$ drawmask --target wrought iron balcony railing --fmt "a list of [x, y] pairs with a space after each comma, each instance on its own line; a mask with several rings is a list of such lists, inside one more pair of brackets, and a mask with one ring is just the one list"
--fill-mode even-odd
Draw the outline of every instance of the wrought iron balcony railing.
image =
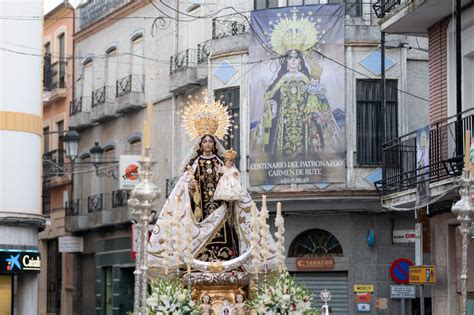
[[241, 34], [248, 33], [250, 29], [249, 21], [247, 17], [239, 14], [233, 14], [222, 17], [214, 18], [212, 21], [212, 39], [217, 39], [234, 36]]
[[104, 198], [103, 194], [96, 194], [98, 195], [89, 196], [88, 199], [88, 213], [101, 211], [104, 209]]
[[127, 207], [127, 202], [130, 196], [131, 191], [129, 190], [115, 190], [117, 191], [112, 191], [112, 208], [125, 207]]
[[96, 107], [97, 106], [105, 103], [106, 99], [106, 87], [104, 86], [92, 92], [92, 107]]
[[175, 55], [170, 57], [170, 74], [171, 74], [190, 68], [196, 67], [197, 61], [197, 50], [195, 49], [187, 49]]
[[202, 43], [198, 44], [197, 49], [197, 63], [200, 64], [207, 62], [209, 58], [210, 54], [210, 40], [209, 40]]
[[71, 202], [66, 202], [65, 207], [66, 212], [66, 216], [72, 216], [79, 215], [80, 213], [80, 199], [76, 199]]
[[429, 134], [429, 165], [421, 167], [417, 167], [417, 132], [415, 131], [392, 140], [383, 145], [382, 160], [383, 158], [383, 176], [382, 180], [375, 183], [376, 188], [384, 195], [416, 187], [417, 184], [426, 180], [424, 175], [429, 175], [429, 182], [436, 182], [454, 176], [460, 175], [463, 167], [464, 148], [463, 148], [465, 133], [466, 130], [470, 130], [472, 135], [474, 120], [474, 107], [464, 112], [447, 118], [431, 124]]
[[74, 99], [70, 102], [70, 116], [72, 116], [76, 114], [77, 113], [82, 112], [82, 103], [83, 99], [82, 96]]
[[388, 13], [401, 3], [401, 0], [380, 0], [373, 4], [373, 8], [377, 17], [379, 18], [383, 18]]
[[135, 75], [131, 74], [116, 81], [116, 96], [117, 98], [131, 93], [133, 92], [144, 93], [145, 89], [145, 84], [144, 75]]
[[43, 154], [43, 179], [46, 180], [50, 179], [56, 176], [61, 176], [65, 174], [64, 170], [63, 170], [65, 154], [65, 150], [60, 150], [56, 149]]
[[67, 61], [63, 60], [57, 61], [51, 64], [51, 57], [52, 56], [48, 55], [44, 57], [43, 82], [43, 87], [45, 91], [51, 91], [57, 88], [66, 88], [66, 69]]

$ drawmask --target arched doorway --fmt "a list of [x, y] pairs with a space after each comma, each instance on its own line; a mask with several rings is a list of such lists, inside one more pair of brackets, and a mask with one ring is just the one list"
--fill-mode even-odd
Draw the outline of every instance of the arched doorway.
[[[330, 290], [332, 297], [329, 303], [334, 314], [349, 314], [348, 275], [346, 270], [338, 271], [318, 271], [317, 269], [313, 271], [304, 271], [297, 268], [294, 274], [297, 280], [305, 285], [305, 287], [312, 291], [314, 295], [314, 303], [319, 309], [322, 303], [319, 297], [321, 290], [326, 289]], [[331, 233], [322, 229], [311, 229], [303, 232], [296, 236], [289, 247], [288, 258], [295, 258], [296, 266], [299, 260], [323, 260], [332, 259], [344, 256], [343, 248], [338, 239]]]

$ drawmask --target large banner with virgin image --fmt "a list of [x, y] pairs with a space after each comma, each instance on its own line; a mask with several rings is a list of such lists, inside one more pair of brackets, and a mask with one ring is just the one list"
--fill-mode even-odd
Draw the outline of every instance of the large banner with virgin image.
[[267, 185], [336, 183], [345, 182], [345, 126], [344, 5], [310, 5], [274, 9], [253, 11], [251, 18], [251, 39], [249, 51], [250, 63], [250, 147], [249, 166], [250, 184], [254, 186]]

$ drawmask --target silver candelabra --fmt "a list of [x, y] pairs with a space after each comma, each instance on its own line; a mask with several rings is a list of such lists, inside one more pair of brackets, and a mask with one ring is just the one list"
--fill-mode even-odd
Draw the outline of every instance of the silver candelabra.
[[462, 295], [461, 304], [461, 314], [466, 315], [467, 291], [468, 268], [467, 264], [468, 250], [468, 243], [470, 235], [473, 211], [470, 194], [471, 186], [473, 182], [469, 169], [464, 168], [462, 176], [458, 181], [459, 186], [461, 187], [460, 191], [461, 199], [455, 203], [455, 204], [452, 208], [452, 212], [457, 215], [457, 219], [460, 223], [460, 232], [462, 236], [462, 266], [460, 278], [461, 282], [461, 291]]
[[153, 217], [153, 206], [160, 196], [158, 188], [151, 180], [153, 174], [152, 169], [156, 162], [151, 162], [150, 148], [145, 148], [145, 153], [140, 162], [140, 177], [141, 181], [132, 191], [128, 204], [131, 209], [131, 217], [135, 224], [135, 231], [137, 234], [138, 245], [136, 251], [136, 265], [134, 273], [135, 277], [134, 294], [134, 315], [147, 315], [147, 307], [146, 303], [147, 297], [147, 282], [148, 262], [147, 255], [148, 229], [149, 223]]

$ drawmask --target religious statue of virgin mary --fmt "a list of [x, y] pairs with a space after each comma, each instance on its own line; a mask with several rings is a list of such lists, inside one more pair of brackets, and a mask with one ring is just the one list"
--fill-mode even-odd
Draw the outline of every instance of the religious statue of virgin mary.
[[[226, 106], [218, 100], [209, 102], [206, 91], [202, 102], [194, 99], [189, 100], [183, 114], [183, 125], [187, 133], [192, 139], [192, 144], [182, 164], [180, 177], [168, 198], [159, 216], [150, 239], [148, 246], [150, 268], [158, 268], [162, 265], [164, 241], [163, 237], [164, 215], [167, 210], [167, 217], [179, 218], [180, 230], [184, 234], [185, 228], [192, 231], [192, 241], [191, 248], [194, 259], [193, 268], [203, 271], [211, 270], [218, 271], [232, 270], [237, 267], [250, 268], [248, 262], [251, 256], [250, 236], [251, 232], [251, 210], [256, 206], [246, 189], [239, 200], [214, 200], [214, 193], [222, 177], [222, 171], [226, 154], [225, 150], [220, 141], [227, 133], [230, 126], [230, 115]], [[269, 236], [269, 265], [271, 266], [274, 260], [276, 246], [273, 239]], [[183, 222], [192, 222], [191, 227], [185, 227]], [[171, 247], [175, 246], [172, 238], [170, 238]], [[176, 256], [170, 259], [176, 262]]]

